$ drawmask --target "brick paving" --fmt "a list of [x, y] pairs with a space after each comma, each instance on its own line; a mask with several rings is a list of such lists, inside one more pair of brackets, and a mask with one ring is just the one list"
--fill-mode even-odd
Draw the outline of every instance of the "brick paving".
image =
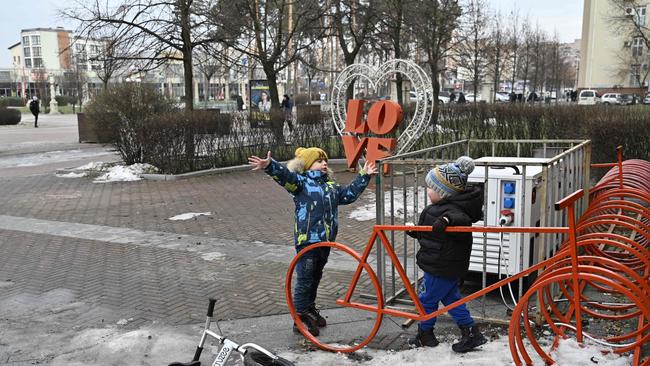
[[[64, 227], [58, 236], [13, 230], [0, 230], [0, 279], [15, 284], [0, 294], [1, 299], [19, 293], [39, 294], [61, 288], [70, 289], [78, 298], [95, 300], [99, 304], [116, 310], [121, 318], [134, 318], [134, 323], [157, 320], [172, 324], [186, 324], [200, 322], [203, 318], [205, 299], [209, 296], [219, 297], [218, 313], [224, 320], [287, 313], [283, 291], [286, 263], [266, 259], [251, 248], [251, 258], [226, 256], [213, 261], [205, 260], [196, 252], [115, 242], [109, 238], [92, 240], [67, 236]], [[293, 203], [288, 194], [264, 174], [257, 172], [237, 172], [176, 181], [146, 181], [96, 184], [89, 178], [70, 179], [58, 178], [54, 174], [0, 178], [0, 205], [3, 215], [64, 223], [77, 223], [188, 235], [209, 239], [216, 238], [275, 247], [279, 245], [292, 248]], [[365, 244], [371, 223], [355, 221], [345, 218], [352, 207], [341, 207], [342, 222], [339, 240], [359, 247]], [[329, 270], [324, 281], [321, 303], [328, 304], [341, 291], [349, 276], [339, 270]], [[185, 221], [169, 221], [168, 218], [181, 213], [211, 211], [214, 215]], [[352, 173], [342, 173], [337, 176], [343, 183], [352, 179]], [[97, 324], [98, 319], [85, 318], [89, 326]]]

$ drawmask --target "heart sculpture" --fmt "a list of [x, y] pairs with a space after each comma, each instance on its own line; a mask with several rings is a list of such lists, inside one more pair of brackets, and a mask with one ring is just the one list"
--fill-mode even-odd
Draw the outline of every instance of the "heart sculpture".
[[331, 107], [333, 123], [341, 136], [350, 132], [344, 131], [347, 112], [346, 92], [349, 85], [357, 79], [365, 79], [372, 89], [376, 90], [378, 86], [382, 85], [397, 73], [401, 74], [411, 81], [417, 95], [416, 107], [411, 119], [406, 127], [397, 138], [397, 144], [394, 154], [398, 155], [409, 151], [426, 128], [431, 118], [433, 110], [433, 101], [429, 99], [433, 97], [432, 83], [423, 69], [412, 61], [400, 59], [393, 59], [381, 65], [376, 69], [371, 66], [362, 64], [354, 64], [347, 67], [341, 72], [335, 81], [332, 93]]

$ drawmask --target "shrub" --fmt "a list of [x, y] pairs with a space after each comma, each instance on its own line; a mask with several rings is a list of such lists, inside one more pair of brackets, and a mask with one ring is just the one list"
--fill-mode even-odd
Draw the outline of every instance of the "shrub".
[[86, 107], [85, 111], [87, 120], [94, 125], [99, 135], [108, 136], [114, 143], [125, 163], [130, 164], [143, 162], [142, 157], [141, 145], [138, 141], [139, 136], [137, 132], [150, 117], [175, 110], [174, 103], [158, 92], [156, 88], [145, 84], [124, 83], [112, 85], [107, 89], [98, 94]]
[[308, 103], [309, 99], [309, 95], [305, 93], [299, 93], [301, 94], [297, 94], [293, 99], [294, 99], [294, 105], [298, 106], [299, 105], [304, 105]]
[[0, 97], [0, 107], [20, 107], [24, 106], [23, 99], [19, 97]]
[[14, 125], [18, 124], [21, 120], [22, 116], [20, 110], [0, 107], [0, 125]]
[[55, 99], [58, 103], [58, 107], [61, 107], [66, 106], [73, 103], [73, 98], [68, 96], [63, 95], [59, 95], [55, 97]]

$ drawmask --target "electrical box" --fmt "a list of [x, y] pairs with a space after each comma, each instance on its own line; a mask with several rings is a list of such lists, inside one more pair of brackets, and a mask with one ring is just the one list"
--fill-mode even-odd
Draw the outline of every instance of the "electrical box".
[[[475, 160], [475, 168], [468, 179], [468, 184], [474, 184], [482, 187], [487, 198], [484, 210], [484, 218], [487, 222], [487, 226], [540, 226], [541, 212], [542, 205], [538, 199], [538, 192], [541, 188], [543, 165], [549, 159], [537, 158], [484, 157]], [[540, 243], [539, 235], [519, 233], [486, 233], [487, 241], [482, 233], [473, 233], [474, 238], [470, 262], [470, 271], [483, 272], [484, 254], [486, 255], [486, 273], [498, 273], [499, 255], [500, 250], [501, 274], [513, 275], [537, 263], [546, 258], [540, 258], [538, 247]], [[481, 220], [474, 226], [484, 226], [485, 222]]]

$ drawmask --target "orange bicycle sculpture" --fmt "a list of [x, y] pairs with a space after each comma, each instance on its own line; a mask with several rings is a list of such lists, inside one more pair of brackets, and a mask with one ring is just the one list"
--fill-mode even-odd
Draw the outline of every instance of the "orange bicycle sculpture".
[[[554, 256], [517, 274], [493, 284], [429, 314], [424, 309], [386, 234], [387, 231], [430, 231], [430, 226], [375, 225], [362, 255], [342, 243], [323, 242], [308, 246], [296, 255], [288, 268], [285, 285], [285, 295], [290, 312], [302, 335], [323, 350], [347, 353], [353, 352], [369, 344], [379, 330], [384, 314], [419, 321], [428, 320], [512, 282], [539, 271], [537, 279], [517, 303], [510, 320], [509, 343], [515, 365], [533, 365], [533, 360], [526, 348], [532, 348], [545, 365], [555, 363], [549, 352], [543, 349], [535, 336], [530, 304], [540, 303], [537, 310], [555, 336], [552, 348], [557, 347], [559, 340], [567, 337], [567, 332], [574, 333], [578, 343], [588, 338], [612, 347], [616, 353], [632, 352], [635, 365], [650, 365], [650, 357], [643, 357], [641, 348], [650, 338], [650, 254], [647, 246], [650, 241], [650, 194], [636, 188], [622, 188], [600, 195], [580, 221], [576, 221], [574, 203], [584, 195], [582, 189], [555, 203], [556, 210], [567, 209], [568, 227], [447, 227], [446, 232], [537, 233], [553, 233], [566, 234], [564, 243]], [[352, 345], [329, 344], [310, 334], [297, 315], [292, 298], [292, 276], [299, 259], [309, 251], [323, 246], [349, 254], [358, 264], [344, 296], [336, 301], [339, 306], [371, 312], [376, 315], [374, 325], [365, 339]], [[394, 265], [416, 310], [409, 311], [387, 308], [377, 276], [368, 260], [377, 239]], [[585, 316], [609, 320], [636, 320], [635, 327], [615, 336], [605, 335], [598, 337], [583, 331], [583, 320]], [[370, 305], [351, 300], [363, 271], [368, 276], [376, 294], [376, 302]], [[585, 290], [587, 286], [609, 294], [622, 295], [626, 302], [614, 304], [593, 300]], [[630, 230], [634, 235], [624, 235], [620, 230]], [[552, 286], [559, 291], [559, 297], [551, 292]], [[594, 212], [600, 212], [602, 216], [594, 217]], [[603, 227], [609, 229], [601, 233]], [[624, 197], [634, 198], [627, 201]]]

